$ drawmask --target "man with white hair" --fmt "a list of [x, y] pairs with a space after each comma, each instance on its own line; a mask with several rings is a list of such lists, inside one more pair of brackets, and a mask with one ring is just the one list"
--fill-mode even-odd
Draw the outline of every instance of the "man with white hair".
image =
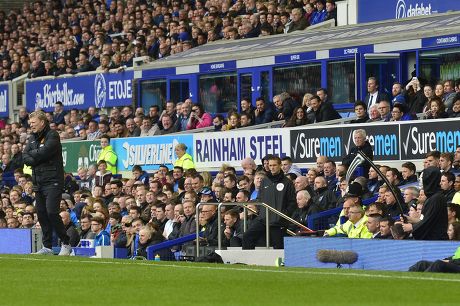
[[[353, 141], [355, 146], [349, 150], [351, 151], [346, 155], [342, 161], [342, 164], [349, 167], [354, 159], [358, 153], [358, 151], [362, 151], [369, 159], [373, 160], [373, 150], [371, 144], [366, 139], [366, 131], [363, 129], [358, 129], [353, 132]], [[363, 171], [362, 176], [368, 178], [370, 166], [370, 163], [365, 162], [360, 165], [363, 167]]]
[[241, 166], [243, 170], [250, 169], [256, 170], [257, 166], [253, 158], [247, 157], [241, 161]]
[[[296, 197], [297, 209], [292, 213], [292, 218], [303, 225], [307, 225], [308, 220], [308, 216], [319, 212], [322, 210], [311, 200], [311, 196], [307, 190], [301, 190], [297, 192]], [[294, 226], [290, 229], [295, 231], [302, 230], [298, 227]]]

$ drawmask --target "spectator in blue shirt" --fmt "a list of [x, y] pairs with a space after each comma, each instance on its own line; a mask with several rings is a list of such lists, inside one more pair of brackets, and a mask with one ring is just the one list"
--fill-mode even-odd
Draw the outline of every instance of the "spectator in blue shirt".
[[255, 124], [261, 124], [271, 122], [273, 117], [273, 108], [265, 102], [264, 98], [260, 97], [256, 99], [256, 103], [255, 118]]
[[322, 22], [326, 20], [327, 15], [327, 11], [325, 7], [325, 0], [318, 0], [316, 3], [316, 5], [317, 11], [316, 11], [311, 19], [311, 25], [317, 24]]
[[92, 218], [91, 223], [91, 229], [96, 235], [94, 241], [94, 246], [110, 246], [110, 237], [109, 233], [104, 230], [104, 220], [100, 217], [96, 216]]
[[395, 105], [396, 103], [405, 104], [406, 102], [405, 97], [403, 93], [403, 88], [400, 82], [395, 82], [392, 87], [392, 94], [393, 98], [391, 102], [392, 102], [392, 105]]

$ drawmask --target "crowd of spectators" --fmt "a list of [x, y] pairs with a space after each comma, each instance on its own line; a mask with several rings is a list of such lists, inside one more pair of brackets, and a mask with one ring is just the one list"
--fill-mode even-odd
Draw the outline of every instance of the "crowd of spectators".
[[[85, 133], [85, 125], [73, 130], [89, 137], [99, 138], [104, 149], [96, 165], [79, 169], [77, 178], [68, 173], [65, 177], [65, 187], [61, 202], [61, 214], [73, 247], [79, 244], [80, 239], [95, 239], [95, 245], [111, 245], [126, 248], [130, 256], [146, 256], [146, 246], [195, 233], [195, 211], [198, 202], [239, 202], [258, 201], [259, 189], [263, 181], [286, 176], [283, 184], [292, 186], [291, 207], [282, 207], [287, 214], [306, 226], [311, 215], [337, 207], [342, 207], [341, 213], [332, 219], [337, 225], [325, 231], [325, 236], [344, 235], [351, 238], [419, 239], [434, 240], [451, 239], [458, 240], [460, 235], [458, 219], [460, 212], [460, 146], [452, 153], [429, 152], [424, 161], [424, 169], [417, 169], [413, 163], [405, 161], [399, 169], [382, 165], [378, 167], [388, 181], [388, 186], [373, 168], [368, 168], [349, 185], [345, 178], [350, 157], [345, 157], [342, 163], [337, 163], [322, 156], [318, 157], [316, 166], [306, 170], [304, 175], [288, 156], [281, 159], [279, 171], [273, 168], [272, 161], [277, 162], [277, 157], [266, 156], [259, 167], [250, 157], [241, 162], [242, 173], [237, 173], [235, 168], [224, 165], [214, 177], [209, 172], [196, 170], [191, 156], [187, 154], [185, 145], [179, 143], [175, 149], [177, 161], [172, 170], [162, 164], [155, 173], [148, 173], [139, 166], [133, 166], [131, 177], [119, 177], [116, 168], [108, 168], [112, 157], [103, 157], [112, 149], [108, 145], [111, 133], [118, 138], [139, 129], [139, 134], [169, 130], [165, 118], [172, 119], [166, 112], [161, 114], [150, 109], [149, 118], [157, 118], [157, 123], [154, 127], [141, 120], [143, 126], [138, 127], [134, 115], [127, 106], [118, 114], [115, 108], [107, 118], [88, 109], [91, 127]], [[27, 113], [23, 110], [20, 123], [8, 124], [2, 131], [2, 160], [1, 173], [14, 172], [14, 186], [1, 186], [0, 228], [39, 228], [34, 205], [34, 193], [31, 174], [23, 166], [21, 155], [22, 148], [27, 140]], [[236, 207], [230, 206], [222, 215], [223, 246], [244, 246], [245, 235], [242, 230], [241, 211]], [[218, 227], [216, 207], [212, 205], [201, 206], [199, 225], [203, 235], [202, 245], [216, 246]], [[82, 120], [77, 112], [64, 113], [57, 103], [55, 113], [49, 115], [52, 128], [59, 129], [68, 121], [78, 123]], [[353, 136], [355, 147], [369, 147], [364, 130], [356, 130]], [[249, 205], [249, 225], [258, 218], [258, 206]], [[188, 118], [181, 118], [179, 114], [176, 123], [186, 127], [194, 122]], [[193, 107], [199, 115], [201, 110], [187, 100], [180, 107]], [[374, 202], [364, 208], [362, 200], [375, 198]], [[289, 226], [290, 231], [302, 233], [303, 229], [296, 226]], [[171, 258], [171, 249], [160, 254], [164, 258]], [[198, 115], [195, 123], [211, 119]], [[130, 120], [135, 130], [125, 129], [124, 123], [130, 127]], [[363, 150], [372, 159], [372, 150]], [[99, 116], [99, 124], [94, 120], [94, 116]], [[170, 106], [172, 112], [176, 112], [176, 107]], [[61, 135], [69, 132], [62, 130]]]
[[[391, 94], [384, 93], [379, 91], [377, 78], [371, 77], [366, 84], [368, 92], [363, 101], [356, 101], [353, 106], [355, 114], [350, 116], [349, 123], [362, 123], [400, 121], [427, 119], [460, 118], [460, 79], [455, 81], [451, 80], [441, 81], [434, 86], [415, 78], [408, 82], [405, 86], [398, 82], [393, 84]], [[283, 121], [282, 127], [294, 127], [343, 118], [334, 108], [328, 96], [327, 88], [320, 88], [314, 93], [305, 93], [301, 102], [294, 99], [289, 93], [285, 92], [273, 97], [273, 103], [259, 96], [255, 103], [255, 107], [250, 104], [249, 99], [242, 99], [240, 103], [240, 111], [232, 110], [227, 114], [226, 119], [219, 115], [215, 116], [214, 123], [216, 130], [228, 130], [276, 121]]]
[[276, 1], [266, 2], [252, 0], [224, 1], [191, 1], [187, 0], [161, 1], [129, 0], [125, 1], [53, 0], [25, 2], [22, 10], [0, 11], [0, 80], [11, 80], [24, 74], [31, 78], [43, 76], [55, 76], [90, 71], [106, 72], [113, 69], [119, 70], [133, 65], [133, 58], [147, 56], [153, 60], [163, 58], [208, 43], [219, 40], [245, 39], [262, 36], [287, 33], [305, 29], [309, 26], [331, 19], [336, 20], [336, 6], [333, 0]]
[[[51, 128], [58, 131], [62, 139], [97, 140], [105, 133], [111, 138], [162, 135], [208, 127], [208, 130], [223, 131], [278, 121], [285, 127], [294, 127], [342, 118], [333, 106], [333, 102], [329, 100], [327, 89], [321, 88], [314, 93], [306, 93], [301, 104], [284, 92], [273, 97], [273, 102], [258, 98], [253, 106], [248, 99], [241, 99], [239, 111], [233, 109], [226, 114], [209, 114], [200, 103], [194, 103], [190, 98], [182, 102], [167, 101], [164, 106], [152, 105], [147, 111], [140, 107], [134, 109], [130, 106], [99, 110], [94, 107], [84, 111], [76, 109], [66, 110], [61, 102], [56, 102], [54, 112], [47, 113]], [[460, 81], [447, 80], [436, 85], [434, 92], [431, 85], [420, 86], [417, 81], [411, 81], [405, 88], [399, 83], [394, 83], [391, 97], [377, 91], [375, 78], [369, 78], [368, 83], [368, 93], [364, 100], [354, 102], [354, 115], [350, 115], [350, 123], [382, 122], [427, 119], [456, 118], [460, 116]], [[5, 133], [10, 134], [12, 129], [17, 138], [13, 143], [24, 143], [27, 135], [28, 113], [23, 106], [19, 111], [19, 121], [8, 124], [2, 121], [0, 127], [5, 128]]]

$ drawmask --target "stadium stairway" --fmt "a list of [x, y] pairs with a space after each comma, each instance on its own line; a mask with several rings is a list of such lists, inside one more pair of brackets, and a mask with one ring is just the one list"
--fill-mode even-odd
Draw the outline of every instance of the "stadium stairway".
[[280, 262], [284, 262], [284, 249], [277, 249], [257, 248], [253, 250], [243, 250], [237, 246], [233, 248], [229, 248], [226, 250], [216, 250], [215, 252], [221, 256], [225, 264], [241, 264], [263, 266], [279, 266]]

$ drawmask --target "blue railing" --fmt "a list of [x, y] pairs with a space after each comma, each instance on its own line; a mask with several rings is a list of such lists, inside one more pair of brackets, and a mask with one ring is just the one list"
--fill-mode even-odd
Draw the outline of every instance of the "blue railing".
[[[162, 251], [171, 249], [175, 246], [182, 245], [188, 242], [194, 241], [196, 238], [196, 234], [194, 233], [175, 239], [166, 241], [147, 247], [147, 259], [150, 260], [154, 260], [156, 255], [159, 254], [161, 258], [161, 255]], [[201, 232], [199, 233], [200, 237], [204, 234]], [[160, 259], [163, 260], [163, 258]]]
[[[330, 227], [329, 224], [335, 223], [334, 224], [335, 226], [336, 219], [335, 222], [327, 222], [334, 217], [338, 217], [342, 209], [342, 207], [338, 207], [336, 208], [317, 213], [312, 215], [308, 217], [307, 227], [313, 230], [317, 230], [326, 229]], [[374, 197], [366, 199], [362, 201], [364, 206], [370, 205], [370, 204], [375, 202], [376, 201], [378, 197], [374, 195]]]

